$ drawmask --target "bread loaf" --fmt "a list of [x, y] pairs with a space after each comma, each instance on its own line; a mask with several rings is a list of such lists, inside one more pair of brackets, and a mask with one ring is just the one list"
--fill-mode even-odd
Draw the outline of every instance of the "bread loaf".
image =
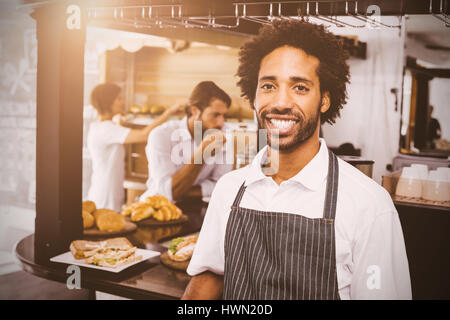
[[106, 209], [98, 209], [93, 213], [98, 230], [103, 231], [114, 232], [119, 231], [125, 228], [125, 217], [118, 213], [112, 210]]

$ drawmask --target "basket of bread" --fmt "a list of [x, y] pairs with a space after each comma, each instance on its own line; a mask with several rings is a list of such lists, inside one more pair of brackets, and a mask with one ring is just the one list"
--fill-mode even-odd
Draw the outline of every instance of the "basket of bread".
[[125, 234], [135, 231], [137, 227], [135, 223], [126, 220], [123, 215], [113, 210], [101, 208], [102, 209], [97, 209], [95, 203], [92, 201], [83, 201], [82, 206], [82, 211], [84, 234], [90, 236], [99, 236]]
[[161, 254], [160, 261], [165, 265], [172, 268], [179, 270], [186, 271], [193, 253], [199, 235], [193, 235], [191, 236], [174, 238], [171, 242], [167, 251]]
[[156, 226], [182, 223], [188, 221], [188, 216], [183, 214], [182, 210], [165, 197], [161, 195], [154, 195], [156, 196], [147, 197], [144, 202], [137, 202], [132, 204], [124, 210], [122, 211], [122, 215], [129, 218], [132, 221], [142, 225]]

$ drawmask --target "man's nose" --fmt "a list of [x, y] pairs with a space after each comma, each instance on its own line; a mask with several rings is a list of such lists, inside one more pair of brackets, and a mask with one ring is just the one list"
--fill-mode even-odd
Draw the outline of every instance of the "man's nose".
[[279, 88], [275, 93], [271, 102], [271, 107], [284, 108], [290, 108], [292, 103], [292, 100], [288, 89], [280, 88]]
[[224, 125], [224, 115], [220, 116], [217, 119], [216, 124], [218, 128], [222, 128]]

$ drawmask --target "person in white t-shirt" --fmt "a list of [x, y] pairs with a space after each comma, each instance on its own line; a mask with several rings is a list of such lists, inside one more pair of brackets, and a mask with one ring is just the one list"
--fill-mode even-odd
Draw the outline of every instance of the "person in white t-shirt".
[[90, 190], [89, 188], [87, 199], [95, 202], [97, 208], [106, 208], [120, 212], [124, 201], [124, 194], [123, 183], [125, 172], [124, 156], [125, 156], [124, 144], [139, 143], [146, 142], [149, 134], [153, 129], [168, 120], [170, 116], [180, 109], [181, 105], [175, 105], [169, 108], [158, 118], [151, 124], [142, 129], [133, 129], [127, 128], [113, 122], [113, 117], [124, 113], [124, 104], [121, 94], [121, 89], [118, 85], [111, 83], [106, 83], [95, 86], [91, 94], [91, 103], [98, 113], [98, 121], [91, 124], [88, 134], [87, 142], [87, 146], [92, 159], [92, 172]]
[[381, 186], [354, 167], [334, 155], [319, 136], [320, 124], [327, 122], [333, 125], [346, 101], [346, 84], [349, 80], [348, 55], [339, 39], [322, 26], [295, 20], [275, 20], [272, 24], [262, 27], [257, 35], [247, 42], [239, 51], [240, 65], [237, 73], [242, 92], [255, 109], [259, 125], [266, 130], [268, 146], [262, 148], [250, 165], [226, 174], [216, 183], [187, 272], [192, 277], [182, 299], [268, 300], [351, 299], [412, 299], [408, 260], [399, 217], [389, 193]]

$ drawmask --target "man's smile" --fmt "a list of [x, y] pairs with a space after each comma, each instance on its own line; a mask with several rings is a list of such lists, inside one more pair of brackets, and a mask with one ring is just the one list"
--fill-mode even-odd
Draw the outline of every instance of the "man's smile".
[[300, 122], [298, 117], [292, 115], [274, 114], [268, 114], [264, 116], [265, 126], [271, 131], [278, 130], [278, 134], [281, 136], [293, 134], [296, 128]]

